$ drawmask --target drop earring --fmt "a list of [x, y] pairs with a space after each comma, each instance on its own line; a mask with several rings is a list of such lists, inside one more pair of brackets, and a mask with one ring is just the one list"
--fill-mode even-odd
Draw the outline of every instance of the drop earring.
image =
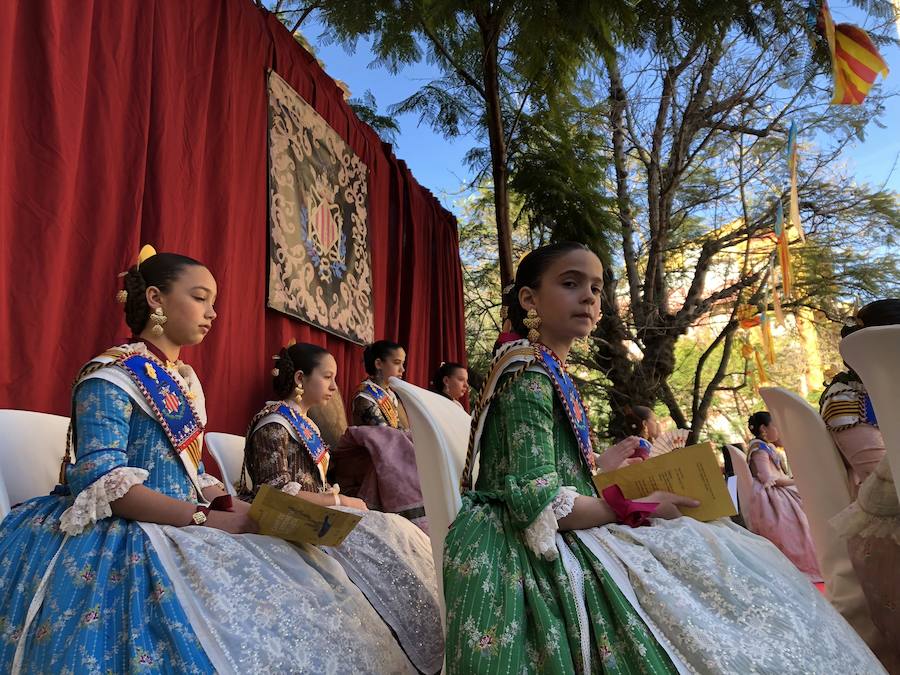
[[534, 308], [528, 310], [527, 316], [523, 321], [524, 326], [528, 329], [527, 337], [530, 342], [535, 343], [540, 341], [540, 333], [539, 331], [542, 321], [537, 312]]
[[156, 337], [160, 337], [163, 335], [164, 331], [163, 325], [167, 322], [168, 318], [163, 312], [162, 307], [157, 307], [149, 317], [150, 321], [154, 324], [151, 328], [151, 334]]

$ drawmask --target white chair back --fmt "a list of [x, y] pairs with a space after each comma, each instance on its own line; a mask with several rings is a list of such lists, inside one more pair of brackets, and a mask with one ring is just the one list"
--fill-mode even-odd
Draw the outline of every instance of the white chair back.
[[445, 397], [392, 377], [390, 383], [407, 411], [411, 428], [420, 483], [430, 534], [443, 621], [444, 609], [442, 570], [442, 562], [444, 539], [461, 506], [459, 485], [467, 450], [471, 419], [464, 409]]
[[11, 507], [32, 498], [49, 494], [58, 482], [61, 463], [65, 454], [69, 418], [55, 415], [31, 411], [2, 409], [0, 413], [0, 487], [0, 516], [4, 517]]
[[843, 339], [840, 344], [840, 351], [844, 360], [860, 376], [870, 397], [885, 444], [885, 448], [895, 485], [900, 499], [900, 415], [897, 410], [900, 405], [900, 325], [865, 328], [855, 332]]
[[750, 515], [750, 505], [752, 497], [753, 483], [753, 478], [744, 453], [738, 448], [732, 445], [727, 445], [728, 451], [730, 455], [737, 485], [736, 490], [737, 494], [739, 511], [745, 525], [749, 530], [753, 531], [753, 527]]
[[[205, 437], [205, 442], [208, 450], [219, 466], [226, 489], [231, 496], [236, 496], [244, 460], [245, 438], [237, 435], [219, 432], [206, 432]], [[245, 479], [248, 488], [252, 488], [250, 477], [246, 474]]]
[[818, 412], [797, 394], [782, 388], [765, 387], [760, 389], [760, 393], [779, 430], [809, 522], [811, 534], [820, 568], [824, 578], [827, 597], [848, 622], [865, 638], [872, 626], [864, 595], [849, 558], [846, 541], [837, 536], [828, 521], [852, 502], [848, 474], [839, 453]]

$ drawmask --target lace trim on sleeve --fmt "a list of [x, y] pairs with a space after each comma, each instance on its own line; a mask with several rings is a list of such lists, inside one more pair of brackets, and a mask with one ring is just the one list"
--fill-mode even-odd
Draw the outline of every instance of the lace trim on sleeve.
[[205, 489], [208, 487], [216, 486], [221, 488], [226, 489], [224, 484], [219, 480], [210, 474], [206, 473], [198, 474], [198, 482], [201, 489]]
[[538, 516], [524, 531], [524, 539], [527, 546], [537, 555], [547, 560], [555, 560], [558, 556], [555, 538], [558, 528], [558, 520], [570, 514], [574, 507], [575, 498], [579, 495], [574, 487], [565, 486], [560, 488], [557, 495], [541, 512]]
[[291, 481], [286, 484], [282, 487], [282, 491], [290, 495], [295, 496], [303, 491], [303, 487], [297, 482]]
[[146, 470], [132, 467], [118, 467], [104, 475], [78, 494], [72, 506], [63, 513], [60, 519], [60, 530], [69, 535], [79, 535], [90, 525], [112, 515], [110, 503], [124, 496], [133, 486], [143, 484], [150, 474]]

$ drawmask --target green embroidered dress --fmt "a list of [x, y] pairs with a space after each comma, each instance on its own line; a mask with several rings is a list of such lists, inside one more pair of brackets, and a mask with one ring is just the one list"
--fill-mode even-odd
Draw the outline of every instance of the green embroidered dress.
[[[525, 673], [675, 673], [672, 662], [601, 565], [572, 532], [556, 533], [556, 519], [571, 511], [575, 493], [597, 496], [562, 402], [547, 372], [534, 364], [526, 372], [516, 375], [508, 372], [496, 378], [496, 393], [485, 415], [479, 439], [480, 473], [475, 489], [464, 496], [462, 507], [448, 534], [445, 545], [444, 580], [447, 614], [446, 660], [448, 673], [516, 674]], [[551, 550], [541, 557], [534, 550]], [[543, 549], [534, 543], [543, 539]]]

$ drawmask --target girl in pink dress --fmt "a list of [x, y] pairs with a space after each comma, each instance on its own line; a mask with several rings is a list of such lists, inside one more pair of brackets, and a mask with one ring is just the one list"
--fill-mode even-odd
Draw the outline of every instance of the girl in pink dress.
[[752, 528], [754, 532], [770, 540], [814, 583], [823, 582], [809, 531], [808, 521], [802, 507], [802, 502], [793, 479], [786, 473], [783, 461], [773, 446], [780, 443], [779, 432], [768, 412], [759, 411], [749, 417], [748, 426], [754, 437], [749, 443], [748, 462], [754, 479], [750, 510]]

